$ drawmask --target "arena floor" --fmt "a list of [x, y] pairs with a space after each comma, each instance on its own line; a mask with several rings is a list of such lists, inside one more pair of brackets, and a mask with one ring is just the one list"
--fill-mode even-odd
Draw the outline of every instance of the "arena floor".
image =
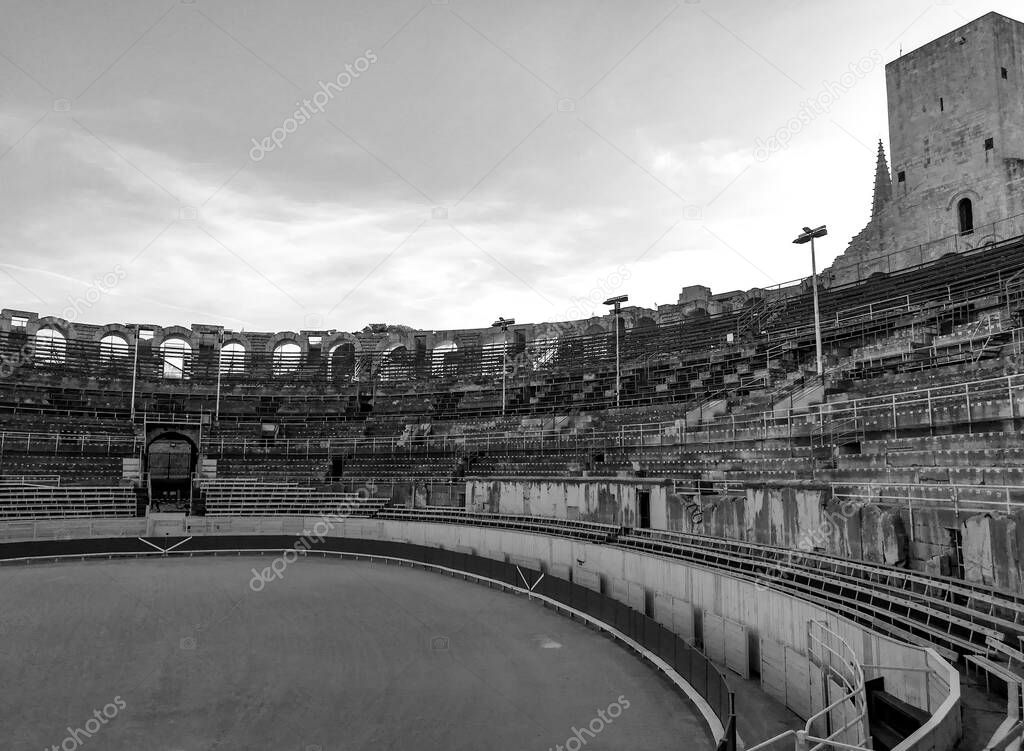
[[[250, 586], [254, 568], [269, 565], [271, 558], [208, 558], [110, 561], [0, 568], [0, 719], [5, 749], [194, 751], [386, 749], [524, 751], [530, 749], [701, 750], [714, 748], [701, 717], [656, 672], [614, 642], [535, 603], [475, 584], [411, 568], [325, 559], [298, 560], [256, 592]], [[589, 724], [597, 733], [580, 732], [586, 744], [568, 741]]]

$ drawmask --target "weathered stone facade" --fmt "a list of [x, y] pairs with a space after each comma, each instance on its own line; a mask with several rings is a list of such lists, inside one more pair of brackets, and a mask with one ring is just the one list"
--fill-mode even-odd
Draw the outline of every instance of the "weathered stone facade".
[[1024, 231], [1020, 215], [1024, 213], [1024, 23], [991, 12], [889, 63], [886, 68], [892, 175], [883, 175], [884, 153], [880, 146], [872, 219], [832, 268], [832, 281], [838, 283], [864, 278], [875, 271], [892, 271], [1010, 237]]

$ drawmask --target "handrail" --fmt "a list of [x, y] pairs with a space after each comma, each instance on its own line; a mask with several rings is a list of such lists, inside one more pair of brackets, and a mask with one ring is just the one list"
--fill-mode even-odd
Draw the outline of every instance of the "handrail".
[[382, 453], [415, 452], [416, 446], [451, 446], [455, 448], [486, 447], [493, 443], [500, 445], [543, 441], [588, 447], [587, 440], [606, 441], [617, 437], [621, 439], [619, 445], [627, 445], [626, 439], [638, 440], [650, 436], [664, 435], [669, 430], [687, 434], [709, 433], [718, 429], [736, 430], [789, 424], [796, 420], [810, 424], [825, 417], [832, 420], [856, 418], [869, 410], [928, 404], [964, 397], [982, 397], [988, 393], [1009, 394], [1024, 387], [1024, 374], [1014, 374], [960, 382], [946, 385], [861, 397], [838, 403], [827, 403], [801, 410], [787, 408], [716, 419], [699, 425], [689, 426], [683, 418], [670, 422], [630, 423], [608, 430], [585, 428], [567, 432], [553, 427], [530, 430], [431, 435], [409, 438], [397, 436], [330, 437], [283, 439], [236, 439], [211, 437], [203, 440], [208, 447], [285, 448], [286, 452], [293, 446], [331, 450], [369, 447], [373, 454], [380, 448]]

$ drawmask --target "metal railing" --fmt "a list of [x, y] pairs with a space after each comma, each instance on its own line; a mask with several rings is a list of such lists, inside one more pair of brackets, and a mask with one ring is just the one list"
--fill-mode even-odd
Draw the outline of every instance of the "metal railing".
[[418, 454], [426, 452], [454, 455], [473, 451], [512, 450], [536, 451], [640, 446], [727, 443], [811, 435], [826, 428], [829, 421], [841, 426], [881, 415], [891, 419], [891, 430], [899, 430], [899, 411], [922, 408], [926, 411], [914, 426], [942, 424], [935, 412], [962, 408], [965, 412], [955, 421], [970, 423], [974, 417], [993, 419], [989, 414], [981, 415], [979, 410], [991, 403], [1008, 406], [1009, 411], [999, 419], [1014, 419], [1024, 416], [1018, 412], [1017, 401], [1024, 403], [1024, 374], [1016, 374], [860, 398], [838, 403], [827, 403], [802, 409], [782, 409], [742, 415], [731, 414], [699, 425], [687, 425], [685, 418], [669, 421], [627, 424], [610, 430], [589, 429], [551, 429], [471, 433], [413, 437], [390, 436], [290, 439], [232, 439], [223, 437], [208, 439], [204, 447], [215, 452], [265, 453], [308, 456], [349, 453], [368, 454]]

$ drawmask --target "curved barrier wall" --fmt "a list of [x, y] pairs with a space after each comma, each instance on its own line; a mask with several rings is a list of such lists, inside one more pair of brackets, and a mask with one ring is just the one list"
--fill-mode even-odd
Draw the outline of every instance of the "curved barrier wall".
[[[704, 717], [717, 744], [717, 751], [737, 751], [734, 697], [722, 672], [700, 651], [651, 618], [607, 596], [577, 584], [522, 566], [468, 553], [387, 540], [330, 537], [318, 542], [307, 540], [300, 554], [338, 555], [417, 564], [454, 575], [463, 574], [478, 581], [535, 597], [567, 614], [600, 626], [666, 673], [693, 702]], [[14, 542], [0, 545], [0, 563], [75, 560], [91, 557], [184, 556], [222, 552], [295, 554], [291, 561], [299, 556], [293, 535], [220, 535], [191, 537], [164, 550], [137, 537], [102, 537]], [[290, 558], [279, 554], [268, 567], [255, 568], [250, 587], [258, 592], [282, 573]]]
[[[817, 605], [714, 570], [624, 548], [538, 534], [491, 528], [371, 519], [287, 518], [191, 518], [166, 527], [148, 529], [149, 539], [157, 543], [166, 534], [166, 548], [188, 535], [197, 536], [177, 549], [220, 547], [278, 549], [296, 547], [298, 538], [326, 524], [332, 546], [340, 538], [356, 552], [371, 543], [408, 544], [426, 556], [481, 557], [511, 584], [523, 584], [515, 567], [566, 582], [551, 584], [550, 596], [566, 598], [599, 617], [605, 607], [631, 629], [644, 628], [642, 642], [660, 645], [666, 633], [680, 637], [687, 646], [672, 655], [689, 655], [691, 676], [699, 689], [700, 673], [694, 675], [692, 642], [700, 642], [710, 658], [743, 675], [755, 661], [752, 654], [736, 654], [735, 645], [755, 645], [762, 688], [806, 720], [827, 705], [809, 684], [808, 623], [821, 622], [851, 645], [868, 678], [885, 677], [887, 692], [929, 713], [932, 719], [897, 748], [901, 751], [952, 751], [961, 736], [959, 679], [955, 668], [933, 651], [897, 641], [838, 616]], [[32, 555], [50, 556], [68, 552], [68, 539], [102, 535], [106, 540], [75, 539], [75, 552], [138, 551], [154, 549], [135, 537], [146, 533], [146, 519], [124, 521], [26, 522], [0, 525], [0, 554], [7, 558]], [[628, 621], [604, 599], [629, 606], [640, 620]], [[713, 698], [714, 684], [705, 683], [705, 692]]]

